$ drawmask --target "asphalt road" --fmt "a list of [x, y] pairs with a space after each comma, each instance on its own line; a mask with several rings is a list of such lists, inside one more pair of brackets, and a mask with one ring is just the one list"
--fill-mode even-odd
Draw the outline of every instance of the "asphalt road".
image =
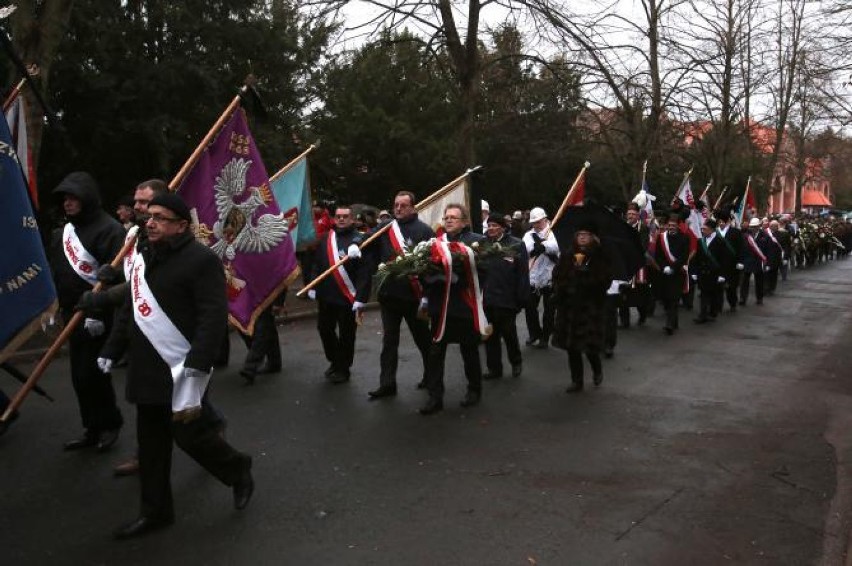
[[[621, 332], [615, 358], [605, 361], [603, 386], [571, 397], [563, 392], [569, 381], [565, 352], [526, 350], [524, 376], [486, 383], [482, 405], [468, 410], [457, 406], [464, 392], [460, 355], [452, 348], [448, 357], [446, 409], [430, 418], [416, 414], [426, 395], [414, 388], [422, 368], [410, 340], [404, 340], [397, 398], [368, 403], [365, 393], [377, 385], [380, 328], [377, 311], [369, 312], [360, 331], [352, 382], [334, 387], [321, 378], [326, 365], [312, 320], [299, 321], [280, 328], [286, 361], [282, 375], [260, 377], [255, 387], [244, 387], [237, 373], [244, 347], [234, 338], [231, 367], [214, 375], [213, 398], [229, 417], [228, 438], [235, 446], [254, 455], [257, 490], [248, 510], [233, 511], [231, 493], [177, 449], [173, 474], [177, 524], [165, 531], [124, 543], [111, 540], [110, 531], [137, 515], [137, 479], [112, 477], [111, 465], [134, 450], [133, 408], [122, 404], [127, 423], [117, 448], [110, 454], [62, 452], [61, 442], [81, 432], [65, 357], [55, 362], [41, 383], [58, 399], [52, 404], [32, 395], [20, 419], [0, 441], [0, 563], [4, 565], [97, 564], [565, 565], [570, 564], [844, 564], [852, 513], [852, 324], [852, 261], [840, 261], [795, 274], [764, 306], [750, 306], [711, 325], [693, 326], [690, 313], [682, 312], [680, 334], [664, 336], [660, 314], [644, 327]], [[125, 376], [115, 374], [120, 389]]]

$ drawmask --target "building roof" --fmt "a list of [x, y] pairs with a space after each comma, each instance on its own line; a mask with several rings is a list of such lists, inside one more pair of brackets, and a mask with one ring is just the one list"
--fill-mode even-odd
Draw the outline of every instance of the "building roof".
[[828, 197], [818, 190], [812, 190], [806, 189], [802, 191], [802, 206], [809, 207], [832, 206], [832, 204]]

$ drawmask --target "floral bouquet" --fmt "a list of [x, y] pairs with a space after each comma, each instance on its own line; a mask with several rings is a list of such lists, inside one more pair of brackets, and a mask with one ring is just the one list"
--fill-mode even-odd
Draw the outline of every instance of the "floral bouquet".
[[[381, 286], [388, 277], [398, 278], [405, 277], [426, 277], [430, 275], [444, 275], [444, 268], [442, 258], [438, 251], [438, 246], [433, 245], [440, 240], [434, 238], [419, 243], [412, 250], [378, 266], [378, 285]], [[478, 269], [487, 269], [488, 259], [497, 258], [513, 257], [518, 254], [512, 247], [502, 245], [498, 242], [481, 241], [475, 242], [469, 246], [475, 257]], [[454, 271], [462, 268], [466, 259], [466, 254], [454, 249], [451, 253]]]

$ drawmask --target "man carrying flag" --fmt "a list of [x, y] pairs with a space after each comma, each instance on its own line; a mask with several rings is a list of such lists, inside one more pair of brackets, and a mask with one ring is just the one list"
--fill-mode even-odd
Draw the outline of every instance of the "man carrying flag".
[[334, 214], [335, 227], [320, 240], [314, 259], [314, 278], [334, 264], [345, 255], [350, 258], [346, 264], [339, 267], [331, 276], [324, 279], [313, 289], [308, 292], [310, 297], [318, 301], [317, 328], [322, 342], [325, 356], [330, 363], [324, 375], [334, 384], [349, 382], [354, 356], [357, 323], [370, 296], [371, 284], [371, 270], [366, 257], [362, 258], [359, 246], [366, 238], [355, 229], [353, 212], [350, 206], [338, 205]]
[[[398, 365], [398, 352], [401, 324], [404, 319], [420, 353], [423, 365], [422, 379], [418, 385], [419, 389], [425, 386], [426, 366], [430, 344], [428, 323], [417, 315], [424, 296], [423, 289], [416, 277], [388, 278], [379, 289], [378, 299], [380, 304], [383, 333], [380, 366], [379, 388], [369, 392], [369, 399], [376, 399], [395, 395], [397, 391], [396, 377]], [[376, 265], [389, 262], [411, 251], [420, 242], [427, 241], [435, 236], [433, 230], [419, 219], [415, 205], [415, 194], [400, 190], [394, 198], [393, 213], [394, 218], [389, 229], [370, 247]], [[384, 228], [386, 222], [376, 228]]]
[[[75, 172], [67, 175], [53, 191], [61, 200], [67, 222], [60, 232], [56, 233], [52, 246], [51, 265], [59, 297], [59, 304], [64, 320], [70, 320], [80, 297], [97, 283], [97, 273], [100, 266], [110, 263], [122, 247], [125, 235], [124, 228], [101, 208], [97, 182], [86, 172]], [[98, 451], [106, 451], [116, 442], [123, 420], [117, 404], [109, 370], [100, 370], [96, 361], [111, 328], [112, 314], [107, 308], [100, 315], [87, 317], [83, 324], [76, 327], [70, 338], [70, 360], [72, 380], [78, 400], [84, 431], [83, 436], [66, 442], [63, 447], [68, 450], [96, 447]]]

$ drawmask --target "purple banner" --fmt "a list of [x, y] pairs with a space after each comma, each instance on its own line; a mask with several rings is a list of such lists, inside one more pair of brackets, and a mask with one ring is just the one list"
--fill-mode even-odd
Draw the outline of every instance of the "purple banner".
[[297, 263], [288, 231], [287, 221], [279, 209], [268, 183], [268, 175], [247, 124], [243, 110], [237, 109], [185, 178], [178, 190], [193, 214], [193, 229], [197, 239], [212, 249], [221, 258], [225, 270], [231, 320], [241, 331], [251, 333], [257, 316], [289, 282], [297, 273]]

